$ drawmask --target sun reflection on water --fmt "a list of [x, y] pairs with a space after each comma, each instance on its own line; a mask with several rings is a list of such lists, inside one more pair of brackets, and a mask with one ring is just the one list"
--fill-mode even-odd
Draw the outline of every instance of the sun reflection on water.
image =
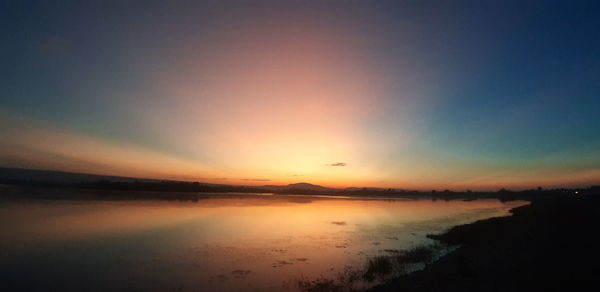
[[[494, 216], [506, 215], [509, 209], [525, 203], [515, 202], [504, 204], [494, 200], [459, 201], [338, 199], [318, 197], [273, 195], [269, 196], [245, 196], [206, 199], [193, 203], [150, 201], [32, 201], [4, 202], [0, 212], [0, 248], [5, 252], [1, 255], [12, 272], [27, 268], [29, 275], [39, 278], [38, 282], [51, 281], [51, 276], [60, 279], [70, 273], [43, 275], [45, 269], [54, 267], [74, 274], [91, 273], [112, 281], [92, 284], [99, 289], [131, 287], [147, 290], [181, 288], [230, 291], [259, 289], [265, 291], [282, 289], [282, 283], [300, 277], [312, 277], [332, 275], [346, 266], [360, 265], [369, 257], [384, 254], [390, 250], [406, 249], [429, 241], [425, 234], [440, 232], [451, 226]], [[24, 268], [23, 262], [33, 263]]]

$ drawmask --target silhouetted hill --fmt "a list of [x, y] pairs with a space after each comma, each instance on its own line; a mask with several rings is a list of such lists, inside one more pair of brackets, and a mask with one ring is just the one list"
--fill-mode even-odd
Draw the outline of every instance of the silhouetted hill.
[[277, 193], [298, 194], [327, 194], [336, 193], [341, 191], [341, 189], [330, 188], [303, 182], [299, 183], [295, 183], [286, 185], [266, 185], [259, 187], [269, 192]]
[[302, 182], [300, 183], [295, 183], [285, 186], [286, 189], [298, 189], [316, 191], [331, 191], [335, 189], [331, 188], [325, 187], [318, 185], [311, 184], [309, 183]]
[[101, 175], [69, 172], [46, 170], [23, 169], [19, 168], [4, 168], [0, 167], [0, 179], [8, 180], [53, 183], [64, 184], [90, 182], [104, 181], [119, 182], [159, 182], [160, 180], [141, 178], [123, 177], [119, 176]]
[[292, 194], [306, 194], [329, 193], [337, 190], [307, 183], [297, 183], [288, 185], [252, 186], [236, 185], [214, 184], [199, 182], [177, 181], [103, 175], [101, 175], [45, 170], [21, 169], [17, 168], [0, 168], [0, 184], [42, 187], [59, 187], [93, 189], [112, 190], [148, 191], [171, 192], [215, 192], [222, 193], [226, 192], [255, 193], [268, 192]]
[[[173, 180], [165, 180], [142, 178], [92, 174], [46, 170], [25, 169], [17, 168], [4, 168], [0, 167], [0, 180], [46, 183], [66, 184], [81, 183], [94, 183], [102, 181], [114, 183], [140, 183], [181, 182]], [[269, 185], [254, 187], [269, 190], [288, 190], [292, 189], [297, 190], [322, 191], [331, 191], [335, 189], [312, 184], [304, 182], [285, 185]], [[219, 186], [223, 187], [232, 185], [220, 184], [216, 184], [197, 182], [196, 184], [212, 186]]]

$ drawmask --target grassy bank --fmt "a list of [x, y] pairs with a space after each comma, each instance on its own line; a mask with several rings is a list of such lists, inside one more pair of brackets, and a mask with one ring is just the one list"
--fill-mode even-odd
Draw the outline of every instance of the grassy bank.
[[568, 195], [561, 195], [533, 201], [531, 205], [515, 208], [511, 217], [493, 218], [455, 227], [442, 235], [431, 236], [444, 244], [461, 246], [456, 250], [420, 271], [398, 277], [372, 289], [372, 291], [598, 291], [598, 249], [600, 241], [595, 234], [600, 218], [600, 196], [596, 194], [588, 194], [584, 196]]

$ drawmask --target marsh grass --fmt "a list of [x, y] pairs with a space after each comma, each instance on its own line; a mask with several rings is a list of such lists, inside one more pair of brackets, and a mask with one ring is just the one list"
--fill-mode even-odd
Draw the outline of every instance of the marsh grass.
[[405, 250], [385, 250], [392, 255], [381, 255], [368, 258], [363, 267], [355, 268], [347, 266], [334, 277], [328, 278], [321, 276], [313, 280], [302, 278], [297, 281], [297, 287], [300, 291], [311, 292], [347, 292], [362, 291], [370, 284], [374, 282], [380, 282], [393, 277], [403, 275], [415, 271], [436, 260], [441, 255], [449, 251], [448, 247], [437, 244], [415, 247]]
[[300, 291], [313, 292], [338, 292], [355, 291], [353, 290], [349, 290], [347, 286], [343, 285], [343, 283], [340, 283], [333, 279], [326, 278], [322, 276], [314, 280], [302, 279], [298, 280], [297, 285]]
[[328, 278], [321, 276], [313, 280], [302, 277], [296, 283], [300, 291], [311, 292], [349, 292], [362, 291], [366, 288], [363, 281], [363, 271], [360, 269], [356, 269], [346, 265], [343, 270], [337, 273], [335, 277], [331, 278]]
[[408, 250], [403, 251], [399, 254], [395, 256], [395, 260], [400, 263], [430, 263], [434, 258], [436, 254], [436, 251], [440, 251], [441, 247], [436, 245], [430, 246], [418, 246]]
[[390, 274], [394, 271], [394, 262], [393, 257], [389, 256], [378, 256], [371, 258], [369, 258], [367, 262], [366, 267], [362, 276], [366, 281], [371, 282], [377, 278], [383, 278]]

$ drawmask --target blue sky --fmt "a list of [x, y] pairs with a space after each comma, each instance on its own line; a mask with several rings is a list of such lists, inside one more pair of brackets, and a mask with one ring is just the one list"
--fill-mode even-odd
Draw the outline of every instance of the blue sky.
[[[478, 188], [588, 185], [600, 182], [600, 55], [600, 6], [593, 1], [284, 1], [272, 2], [224, 1], [147, 1], [123, 4], [117, 1], [85, 2], [7, 1], [1, 4], [0, 87], [0, 112], [4, 130], [0, 140], [0, 166], [24, 167], [209, 181], [225, 178], [236, 185], [258, 178], [282, 184], [302, 180], [336, 186], [371, 185], [416, 188]], [[36, 143], [35, 134], [44, 133], [48, 143]], [[106, 155], [134, 158], [113, 160]], [[330, 166], [343, 161], [344, 167]]]

